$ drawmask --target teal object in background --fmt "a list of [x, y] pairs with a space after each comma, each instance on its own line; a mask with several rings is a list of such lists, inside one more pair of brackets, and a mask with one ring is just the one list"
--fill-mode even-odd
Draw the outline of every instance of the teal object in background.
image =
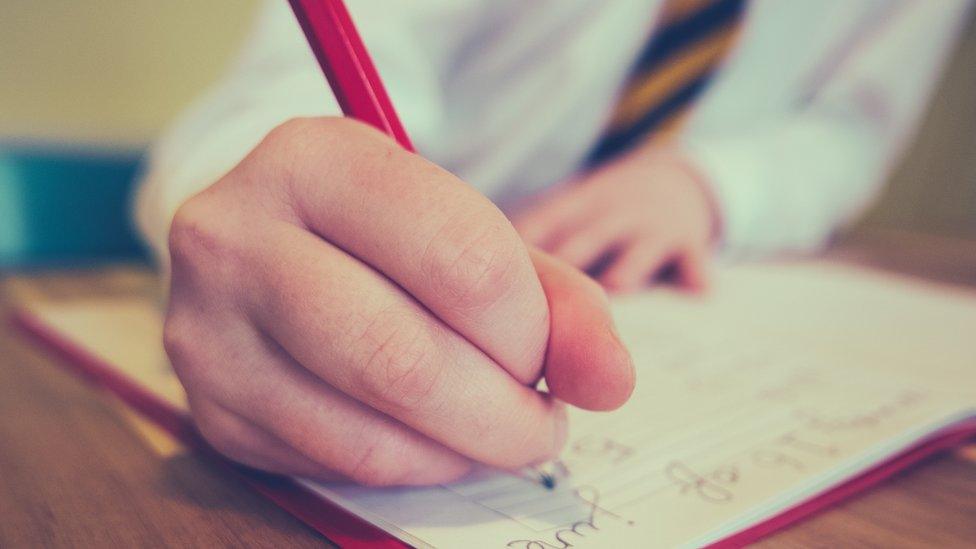
[[80, 263], [111, 259], [141, 259], [145, 257], [130, 219], [131, 192], [140, 166], [141, 155], [137, 153], [65, 150], [42, 146], [20, 147], [0, 147], [0, 267], [14, 267]]

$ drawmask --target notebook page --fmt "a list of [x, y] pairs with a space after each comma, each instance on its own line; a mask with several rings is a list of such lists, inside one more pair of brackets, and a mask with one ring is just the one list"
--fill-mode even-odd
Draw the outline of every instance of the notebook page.
[[[723, 537], [844, 480], [948, 424], [974, 414], [976, 399], [976, 347], [971, 327], [976, 325], [976, 298], [971, 293], [835, 266], [811, 264], [739, 267], [720, 273], [717, 290], [704, 300], [662, 290], [615, 302], [613, 311], [638, 368], [638, 386], [633, 398], [622, 410], [605, 414], [571, 411], [570, 442], [562, 459], [569, 473], [552, 491], [520, 476], [483, 470], [459, 483], [428, 488], [381, 490], [307, 482], [310, 487], [416, 546], [541, 548], [622, 545], [696, 545]], [[159, 338], [160, 318], [149, 303], [128, 301], [34, 306], [35, 314], [152, 389], [162, 387], [172, 393]]]
[[[422, 490], [365, 490], [360, 488], [315, 486], [417, 546], [545, 548], [549, 547], [697, 545], [720, 539], [854, 475], [946, 425], [976, 413], [976, 347], [967, 329], [976, 325], [976, 300], [971, 296], [947, 294], [902, 280], [890, 280], [844, 268], [801, 266], [742, 267], [724, 274], [714, 295], [703, 300], [664, 291], [616, 302], [615, 315], [638, 368], [638, 387], [630, 403], [609, 415], [571, 411], [570, 442], [562, 460], [571, 474], [552, 491], [519, 476], [487, 472], [458, 484]], [[896, 337], [914, 341], [893, 353], [880, 345]], [[942, 347], [940, 363], [932, 364], [933, 350]]]

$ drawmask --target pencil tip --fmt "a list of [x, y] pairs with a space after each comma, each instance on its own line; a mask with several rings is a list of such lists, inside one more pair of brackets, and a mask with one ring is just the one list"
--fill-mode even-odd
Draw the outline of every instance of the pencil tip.
[[546, 473], [541, 473], [541, 482], [544, 487], [550, 490], [554, 489], [556, 484], [556, 480], [554, 476], [550, 474]]

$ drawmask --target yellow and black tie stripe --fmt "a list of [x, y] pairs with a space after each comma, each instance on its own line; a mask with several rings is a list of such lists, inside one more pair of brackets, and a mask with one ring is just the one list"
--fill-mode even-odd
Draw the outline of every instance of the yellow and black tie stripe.
[[659, 25], [635, 63], [603, 136], [588, 158], [588, 164], [595, 165], [648, 139], [659, 139], [674, 132], [696, 99], [706, 87], [735, 41], [745, 9], [746, 0], [666, 0], [661, 13]]

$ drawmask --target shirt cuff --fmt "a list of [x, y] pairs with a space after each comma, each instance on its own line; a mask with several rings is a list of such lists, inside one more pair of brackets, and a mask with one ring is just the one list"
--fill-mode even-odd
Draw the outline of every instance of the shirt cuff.
[[721, 257], [732, 260], [755, 254], [752, 245], [756, 240], [759, 221], [766, 197], [761, 185], [763, 179], [761, 162], [753, 147], [745, 140], [709, 140], [689, 139], [682, 142], [684, 154], [704, 178], [703, 182], [711, 192], [719, 215], [716, 245]]

